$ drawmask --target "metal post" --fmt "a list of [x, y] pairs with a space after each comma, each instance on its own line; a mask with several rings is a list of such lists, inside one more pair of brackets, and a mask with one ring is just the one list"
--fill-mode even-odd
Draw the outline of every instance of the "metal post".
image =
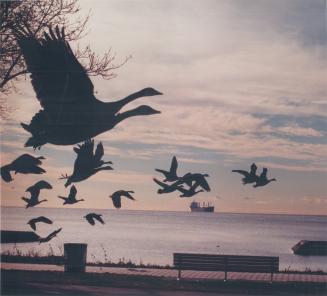
[[227, 281], [227, 277], [228, 263], [228, 258], [226, 255], [224, 258], [225, 275], [224, 279], [225, 283]]

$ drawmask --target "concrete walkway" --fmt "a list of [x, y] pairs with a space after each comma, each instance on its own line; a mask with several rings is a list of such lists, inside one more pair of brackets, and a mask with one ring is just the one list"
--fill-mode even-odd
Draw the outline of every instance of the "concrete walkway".
[[[122, 275], [140, 275], [158, 277], [177, 278], [178, 270], [166, 269], [134, 268], [106, 267], [93, 267], [87, 266], [86, 272], [95, 273], [108, 273]], [[327, 275], [299, 274], [279, 273], [274, 275], [273, 282], [296, 282], [327, 283]], [[8, 270], [20, 270], [51, 271], [64, 271], [64, 267], [55, 265], [28, 264], [16, 263], [1, 263], [1, 269]], [[187, 270], [182, 272], [182, 278], [186, 279], [201, 280], [224, 280], [224, 272]], [[263, 273], [228, 272], [228, 280], [264, 281], [270, 281], [270, 274]]]

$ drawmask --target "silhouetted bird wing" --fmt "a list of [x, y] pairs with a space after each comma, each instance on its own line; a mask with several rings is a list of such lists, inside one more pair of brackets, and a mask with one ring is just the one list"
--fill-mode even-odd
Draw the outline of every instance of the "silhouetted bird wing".
[[39, 241], [40, 243], [44, 242], [48, 242], [49, 241], [59, 233], [62, 229], [63, 228], [60, 228], [56, 230], [51, 233], [46, 237], [45, 238], [41, 238]]
[[45, 33], [43, 39], [37, 40], [35, 36], [21, 30], [14, 29], [15, 35], [26, 63], [27, 69], [31, 74], [32, 84], [38, 99], [45, 110], [56, 111], [58, 116], [63, 105], [67, 105], [78, 104], [89, 101], [94, 99], [93, 94], [93, 85], [82, 65], [77, 60], [68, 43], [65, 39], [64, 28], [60, 31], [57, 26], [54, 33], [50, 27], [49, 34]]
[[77, 192], [77, 190], [75, 186], [73, 184], [70, 189], [70, 192], [68, 198], [70, 200], [75, 200], [76, 198], [75, 199]]
[[38, 220], [35, 222], [42, 222], [48, 224], [53, 224], [53, 221], [48, 218], [44, 216], [41, 216], [35, 219]]
[[94, 219], [98, 220], [100, 223], [105, 224], [104, 220], [102, 219], [100, 215], [94, 215]]
[[112, 197], [112, 201], [115, 208], [121, 208], [121, 197], [118, 195], [113, 194]]
[[27, 203], [30, 203], [31, 201], [31, 200], [25, 197], [21, 197], [23, 198], [21, 199]]
[[102, 143], [100, 142], [97, 146], [95, 152], [94, 157], [94, 161], [97, 165], [100, 162], [104, 154], [104, 149]]
[[250, 175], [249, 174], [247, 171], [243, 170], [232, 170], [232, 172], [236, 172], [240, 174], [241, 174], [246, 177]]
[[123, 197], [124, 196], [132, 200], [136, 200], [134, 198], [129, 192], [134, 193], [133, 191], [124, 191], [123, 193]]
[[263, 170], [259, 177], [259, 179], [264, 180], [262, 179], [267, 179], [267, 168], [263, 168]]
[[176, 174], [178, 166], [177, 159], [175, 155], [172, 160], [170, 169], [170, 173], [175, 174], [177, 176]]
[[255, 163], [254, 162], [251, 166], [251, 170], [250, 173], [254, 175], [256, 174], [257, 167]]
[[74, 148], [74, 150], [77, 154], [77, 157], [74, 164], [74, 172], [79, 172], [79, 173], [91, 170], [94, 168], [94, 158], [93, 154], [94, 142], [93, 140], [87, 140], [82, 144], [77, 147]]
[[202, 188], [208, 192], [211, 190], [209, 185], [204, 176], [202, 176], [197, 178], [196, 179], [196, 183], [194, 185], [195, 187], [194, 188], [198, 187], [195, 185], [200, 185]]
[[11, 163], [12, 166], [29, 166], [34, 165], [36, 166], [42, 164], [42, 162], [38, 156], [38, 158], [28, 154], [23, 154], [20, 156]]
[[9, 182], [13, 180], [10, 173], [9, 167], [10, 166], [6, 165], [2, 167], [1, 168], [1, 175], [2, 179], [6, 182]]
[[160, 181], [155, 178], [153, 178], [153, 181], [163, 188], [166, 188], [170, 186]]
[[28, 221], [27, 224], [29, 224], [31, 228], [35, 231], [36, 229], [36, 221], [37, 223], [36, 219], [32, 219]]
[[50, 185], [48, 182], [47, 182], [43, 180], [40, 181], [33, 185], [37, 188], [40, 189], [52, 189], [51, 183]]
[[95, 225], [95, 222], [93, 218], [94, 218], [92, 214], [89, 214], [85, 216], [85, 217], [89, 224], [90, 223], [91, 225]]

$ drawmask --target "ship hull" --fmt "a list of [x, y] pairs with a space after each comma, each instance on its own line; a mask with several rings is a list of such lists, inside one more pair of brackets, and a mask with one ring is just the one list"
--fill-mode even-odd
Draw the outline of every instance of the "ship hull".
[[203, 207], [191, 208], [191, 212], [214, 212], [214, 207], [212, 206], [208, 206], [210, 207]]

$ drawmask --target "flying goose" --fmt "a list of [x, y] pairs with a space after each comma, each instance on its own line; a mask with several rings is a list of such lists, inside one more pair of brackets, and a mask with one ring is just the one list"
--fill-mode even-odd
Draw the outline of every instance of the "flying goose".
[[94, 147], [94, 140], [87, 140], [82, 144], [77, 147], [74, 147], [74, 150], [77, 155], [74, 165], [74, 169], [72, 175], [68, 176], [67, 174], [59, 179], [67, 179], [66, 184], [65, 182], [65, 187], [69, 186], [72, 182], [79, 182], [85, 180], [91, 176], [102, 170], [113, 170], [112, 166], [102, 166], [105, 164], [112, 164], [112, 161], [103, 161], [102, 159], [104, 152], [103, 146], [101, 142], [96, 147], [95, 153], [93, 153]]
[[255, 163], [254, 162], [251, 166], [251, 168], [250, 172], [248, 172], [244, 170], [232, 170], [232, 172], [236, 172], [243, 175], [244, 177], [243, 179], [242, 177], [243, 185], [244, 185], [256, 182], [256, 181], [258, 177], [256, 174], [257, 167]]
[[201, 189], [197, 191], [196, 192], [196, 187], [197, 189], [198, 185], [196, 182], [194, 185], [187, 189], [186, 189], [181, 185], [177, 186], [177, 190], [179, 190], [182, 194], [181, 193], [180, 197], [191, 197], [199, 193], [204, 191], [205, 190]]
[[183, 182], [186, 183], [189, 187], [193, 187], [194, 184], [196, 184], [195, 189], [197, 186], [201, 186], [204, 190], [208, 192], [211, 190], [209, 185], [205, 178], [210, 176], [208, 174], [194, 173], [188, 173], [179, 179]]
[[39, 216], [41, 217], [34, 218], [28, 221], [27, 224], [29, 224], [34, 231], [36, 230], [36, 223], [42, 222], [48, 224], [53, 224], [53, 222], [48, 218], [43, 216]]
[[99, 221], [101, 224], [105, 224], [104, 220], [100, 217], [103, 215], [94, 213], [90, 213], [83, 217], [89, 222], [89, 225], [90, 223], [93, 227], [95, 224], [95, 220]]
[[58, 229], [49, 234], [48, 236], [44, 238], [40, 238], [39, 240], [39, 244], [50, 241], [52, 238], [56, 237], [58, 233], [63, 229], [61, 228]]
[[41, 160], [45, 159], [43, 156], [37, 157], [27, 154], [23, 154], [9, 164], [1, 167], [1, 175], [2, 179], [6, 182], [9, 182], [13, 180], [10, 171], [14, 171], [16, 175], [18, 173], [25, 174], [41, 174], [46, 172], [45, 170], [38, 166], [42, 164]]
[[47, 182], [43, 180], [42, 180], [27, 188], [25, 192], [30, 192], [31, 196], [36, 195], [38, 196], [40, 194], [40, 190], [43, 189], [52, 189], [53, 187]]
[[22, 197], [22, 201], [23, 199], [26, 203], [26, 208], [33, 207], [43, 202], [47, 201], [47, 199], [39, 200], [40, 190], [45, 189], [52, 189], [52, 186], [47, 182], [43, 180], [42, 180], [27, 188], [25, 192], [30, 192], [30, 198]]
[[149, 96], [162, 95], [162, 93], [150, 87], [141, 90], [115, 102], [102, 102], [95, 97], [93, 84], [84, 68], [79, 62], [73, 52], [65, 36], [64, 27], [60, 31], [57, 25], [54, 31], [50, 26], [49, 33], [44, 32], [43, 38], [39, 39], [23, 28], [12, 28], [20, 48], [26, 64], [36, 96], [43, 109], [36, 113], [29, 124], [21, 123], [22, 127], [32, 135], [24, 145], [28, 147], [38, 148], [47, 143], [58, 145], [73, 145], [94, 137], [113, 128], [119, 123], [130, 117], [156, 114], [161, 113], [147, 105], [143, 105], [131, 110], [120, 113], [121, 109], [127, 104], [141, 97]]
[[176, 191], [178, 187], [182, 182], [181, 180], [177, 180], [177, 181], [169, 185], [160, 181], [155, 178], [153, 178], [153, 181], [163, 188], [159, 188], [157, 191], [158, 194], [170, 193]]
[[64, 201], [63, 205], [68, 204], [73, 204], [77, 203], [81, 201], [84, 201], [84, 199], [81, 199], [77, 200], [76, 198], [77, 190], [75, 186], [73, 184], [70, 189], [70, 193], [69, 193], [68, 197], [58, 196], [58, 198], [60, 198], [64, 200]]
[[172, 159], [170, 169], [169, 171], [164, 170], [160, 169], [154, 169], [157, 171], [161, 173], [165, 176], [165, 179], [162, 181], [165, 182], [173, 182], [178, 180], [179, 178], [177, 175], [177, 169], [178, 165], [177, 160], [175, 155]]
[[278, 181], [274, 178], [272, 179], [268, 179], [267, 176], [267, 168], [263, 168], [263, 170], [259, 177], [258, 176], [256, 182], [253, 186], [254, 188], [259, 187], [260, 187], [264, 186], [268, 184], [272, 181]]
[[126, 197], [127, 198], [135, 201], [135, 198], [129, 193], [134, 193], [134, 191], [132, 191], [118, 190], [108, 197], [112, 198], [112, 201], [115, 208], [121, 208], [121, 199], [122, 197]]

